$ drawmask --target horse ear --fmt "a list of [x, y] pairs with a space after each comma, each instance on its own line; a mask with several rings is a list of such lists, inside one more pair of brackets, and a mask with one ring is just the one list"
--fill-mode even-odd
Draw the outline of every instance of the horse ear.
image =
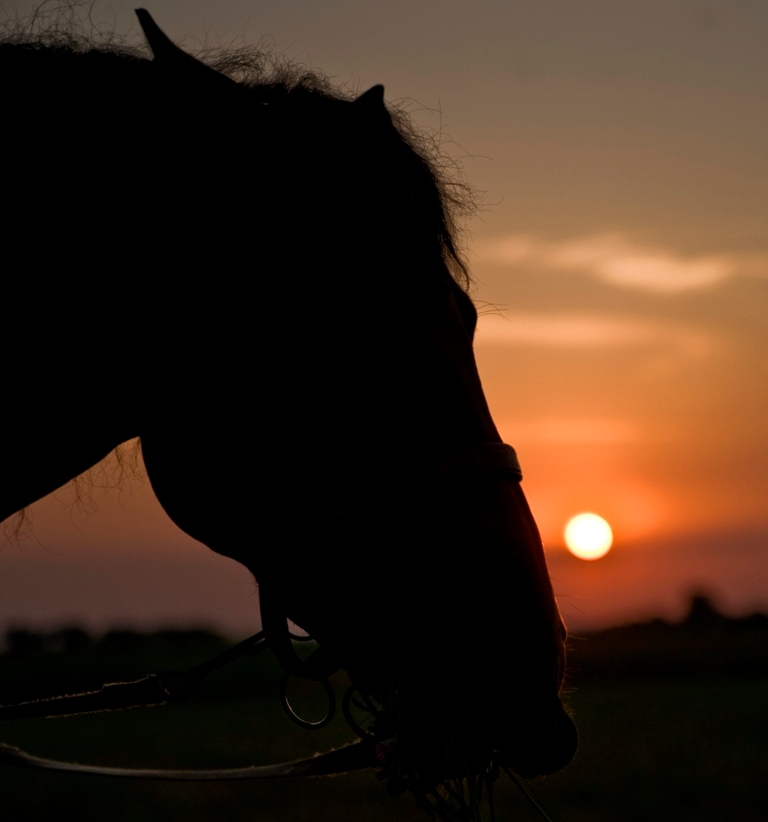
[[385, 114], [389, 120], [389, 116], [384, 101], [384, 85], [378, 84], [373, 86], [355, 99], [354, 105], [363, 110], [368, 111], [378, 116]]
[[143, 7], [135, 10], [137, 16], [143, 32], [154, 57], [153, 62], [159, 66], [180, 75], [192, 76], [205, 82], [232, 86], [237, 85], [234, 81], [204, 64], [175, 45], [160, 28], [149, 13]]

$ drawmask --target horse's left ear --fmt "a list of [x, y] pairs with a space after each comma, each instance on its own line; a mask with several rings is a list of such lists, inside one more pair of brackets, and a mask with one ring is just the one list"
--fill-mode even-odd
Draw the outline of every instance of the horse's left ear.
[[231, 87], [237, 85], [234, 81], [204, 64], [175, 45], [155, 22], [149, 13], [144, 8], [134, 10], [137, 16], [143, 32], [154, 57], [153, 63], [180, 76], [194, 77], [199, 81], [207, 83], [214, 83]]
[[384, 116], [387, 120], [391, 119], [384, 103], [384, 85], [378, 84], [372, 87], [355, 99], [354, 105], [360, 109], [370, 113], [374, 116], [379, 117]]

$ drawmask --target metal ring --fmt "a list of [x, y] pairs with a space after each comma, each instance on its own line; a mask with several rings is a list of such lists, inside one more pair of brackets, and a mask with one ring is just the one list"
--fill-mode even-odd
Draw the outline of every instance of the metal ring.
[[336, 706], [336, 701], [335, 694], [327, 678], [312, 680], [322, 683], [325, 689], [328, 700], [328, 710], [326, 716], [317, 722], [309, 722], [298, 716], [289, 703], [287, 695], [287, 684], [291, 674], [286, 671], [281, 678], [280, 687], [280, 698], [283, 709], [292, 721], [299, 726], [305, 729], [314, 730], [320, 729], [330, 723], [335, 714]]

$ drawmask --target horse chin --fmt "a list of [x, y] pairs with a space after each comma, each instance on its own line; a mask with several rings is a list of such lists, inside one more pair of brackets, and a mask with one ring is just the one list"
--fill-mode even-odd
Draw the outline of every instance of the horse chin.
[[397, 736], [396, 752], [399, 763], [403, 769], [429, 782], [439, 782], [446, 779], [476, 777], [496, 766], [510, 769], [526, 779], [552, 774], [564, 768], [572, 759], [578, 746], [578, 737], [574, 723], [560, 705], [557, 714], [548, 721], [539, 723], [534, 727], [518, 727], [512, 740], [502, 740], [502, 748], [496, 747], [491, 740], [496, 736], [473, 729], [401, 728]]
[[548, 775], [561, 770], [571, 761], [578, 747], [578, 734], [574, 723], [555, 694], [548, 700], [519, 700], [520, 710], [513, 710], [518, 701], [511, 697], [506, 702], [511, 712], [489, 713], [488, 703], [477, 700], [457, 711], [453, 700], [444, 700], [433, 694], [432, 702], [403, 700], [399, 705], [398, 719], [389, 730], [396, 740], [397, 758], [404, 769], [425, 779], [437, 782], [448, 778], [475, 777], [496, 766], [507, 768], [526, 778]]
[[475, 668], [462, 669], [441, 665], [440, 654], [403, 673], [393, 681], [384, 668], [376, 670], [375, 663], [350, 670], [351, 677], [361, 691], [373, 695], [381, 703], [386, 702], [386, 695], [396, 693], [396, 710], [388, 712], [385, 720], [376, 724], [379, 739], [396, 740], [397, 758], [405, 769], [423, 778], [435, 780], [481, 774], [494, 764], [508, 768], [527, 778], [552, 774], [564, 768], [575, 755], [578, 745], [578, 734], [554, 687], [537, 681], [526, 686], [502, 676], [478, 677]]

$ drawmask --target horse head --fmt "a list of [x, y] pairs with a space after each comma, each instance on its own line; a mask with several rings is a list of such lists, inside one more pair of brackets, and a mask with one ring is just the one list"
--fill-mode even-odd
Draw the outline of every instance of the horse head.
[[[56, 466], [44, 479], [29, 469], [26, 450], [8, 457], [23, 490], [8, 502], [10, 512], [51, 490], [130, 436], [140, 436], [148, 475], [160, 503], [182, 529], [214, 550], [247, 565], [259, 582], [264, 628], [287, 670], [317, 678], [343, 667], [362, 696], [378, 707], [375, 734], [395, 747], [401, 766], [436, 779], [504, 764], [524, 775], [550, 774], [567, 764], [576, 748], [576, 732], [559, 699], [565, 664], [565, 631], [551, 587], [540, 538], [521, 488], [512, 451], [502, 444], [485, 399], [471, 347], [478, 315], [469, 296], [451, 217], [457, 198], [402, 113], [386, 106], [381, 85], [353, 98], [301, 73], [238, 83], [181, 51], [140, 11], [154, 62], [116, 54], [80, 54], [44, 53], [45, 66], [32, 72], [32, 52], [14, 55], [30, 85], [9, 103], [20, 121], [18, 143], [30, 163], [42, 144], [40, 114], [57, 105], [68, 162], [52, 172], [75, 205], [59, 210], [49, 232], [65, 257], [83, 223], [93, 239], [77, 280], [35, 296], [52, 340], [89, 315], [79, 294], [96, 295], [101, 314], [117, 314], [124, 328], [140, 316], [141, 334], [94, 352], [97, 376], [86, 403], [98, 403], [109, 412], [85, 420], [76, 408], [65, 419], [78, 436], [42, 443], [38, 458]], [[291, 653], [286, 617], [311, 633], [322, 652], [301, 664]], [[118, 155], [129, 184], [109, 199], [93, 172]], [[130, 355], [136, 364], [129, 397], [111, 378], [112, 357]], [[21, 174], [8, 184], [18, 202], [24, 200], [30, 181]], [[49, 373], [65, 397], [74, 390], [52, 365]], [[19, 416], [17, 429], [31, 440], [38, 434]], [[17, 217], [19, 235], [35, 233]]]
[[[539, 536], [517, 478], [478, 457], [503, 447], [485, 400], [471, 347], [478, 314], [456, 275], [462, 273], [447, 214], [446, 191], [429, 162], [386, 107], [380, 85], [350, 101], [312, 87], [234, 89], [224, 120], [239, 130], [225, 135], [228, 143], [251, 142], [255, 207], [237, 209], [236, 228], [215, 223], [211, 236], [236, 235], [254, 252], [254, 300], [234, 305], [227, 294], [227, 333], [211, 347], [219, 352], [206, 375], [210, 395], [185, 403], [186, 425], [174, 411], [164, 423], [150, 423], [142, 437], [149, 475], [163, 504], [177, 523], [215, 550], [237, 559], [251, 569], [260, 585], [264, 623], [276, 634], [288, 616], [320, 642], [326, 658], [349, 671], [355, 687], [389, 709], [390, 732], [406, 759], [422, 768], [455, 768], [460, 755], [483, 763], [494, 756], [523, 774], [548, 774], [564, 766], [575, 752], [576, 733], [557, 696], [563, 679], [565, 630], [554, 599]], [[158, 67], [178, 85], [215, 87], [212, 72], [151, 32]], [[185, 392], [175, 387], [166, 407], [177, 408]], [[199, 371], [189, 379], [191, 393], [201, 384]], [[456, 742], [446, 764], [447, 738]], [[242, 271], [241, 258], [229, 264]]]

